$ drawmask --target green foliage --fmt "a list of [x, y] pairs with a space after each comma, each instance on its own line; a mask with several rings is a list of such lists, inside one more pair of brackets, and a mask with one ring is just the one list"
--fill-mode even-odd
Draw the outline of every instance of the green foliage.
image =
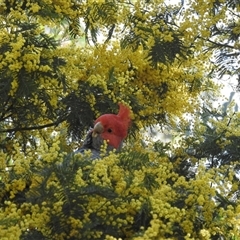
[[[234, 186], [231, 193], [229, 192], [227, 197], [218, 193], [215, 201], [219, 201], [221, 206], [225, 208], [229, 205], [233, 205], [235, 204], [240, 192], [239, 179], [239, 172], [240, 168], [239, 161], [240, 154], [239, 143], [239, 114], [237, 104], [232, 99], [234, 94], [231, 92], [229, 100], [222, 105], [222, 108], [217, 109], [212, 107], [211, 104], [204, 104], [202, 111], [198, 113], [196, 118], [192, 121], [190, 126], [178, 129], [179, 132], [188, 132], [187, 135], [182, 135], [181, 142], [185, 147], [181, 147], [176, 151], [181, 153], [181, 162], [177, 168], [180, 175], [191, 176], [190, 179], [196, 177], [196, 171], [193, 171], [195, 165], [195, 169], [199, 162], [204, 160], [206, 165], [206, 172], [211, 171], [211, 169], [219, 169], [218, 177], [224, 179], [230, 175], [231, 175], [231, 185]], [[178, 156], [173, 156], [175, 161], [178, 159]], [[228, 189], [226, 185], [226, 192]]]
[[[16, 29], [8, 36], [12, 38], [11, 42], [5, 40], [0, 50], [1, 55], [6, 55], [10, 52], [12, 52], [12, 58], [16, 58], [14, 61], [9, 60], [9, 64], [1, 68], [1, 72], [0, 83], [1, 87], [0, 92], [0, 109], [1, 113], [0, 122], [10, 122], [6, 126], [8, 132], [13, 132], [24, 129], [32, 129], [40, 127], [38, 121], [39, 118], [49, 120], [55, 124], [63, 121], [65, 116], [59, 116], [52, 103], [51, 102], [52, 97], [51, 92], [57, 88], [66, 88], [65, 76], [61, 73], [60, 68], [66, 64], [64, 60], [56, 56], [49, 57], [49, 52], [57, 46], [56, 41], [43, 32], [37, 34], [38, 28], [37, 24], [29, 23], [17, 23]], [[51, 82], [57, 80], [58, 85], [51, 89], [44, 87], [42, 80], [44, 79]], [[22, 65], [17, 65], [17, 61], [23, 60]], [[36, 68], [37, 61], [42, 67]], [[15, 83], [16, 86], [13, 91], [12, 87]], [[40, 101], [40, 106], [36, 103]], [[19, 45], [16, 50], [16, 45]]]
[[[234, 108], [238, 105], [233, 103], [230, 97], [230, 100], [223, 104], [223, 108], [218, 110], [214, 109], [207, 105], [202, 108], [202, 112], [197, 116], [201, 117], [200, 123], [202, 126], [202, 130], [201, 135], [202, 141], [198, 142], [198, 144], [190, 145], [195, 149], [194, 155], [199, 159], [204, 158], [208, 158], [210, 166], [214, 167], [226, 165], [231, 165], [237, 163], [239, 159], [239, 145], [238, 130], [239, 122], [238, 118], [239, 112], [235, 112]], [[196, 139], [194, 140], [190, 136], [191, 142], [194, 141], [197, 143]], [[197, 136], [199, 133], [194, 132], [194, 136]], [[194, 129], [198, 128], [197, 123]], [[239, 168], [238, 163], [235, 167]]]
[[219, 76], [220, 78], [227, 74], [231, 76], [239, 76], [239, 63], [238, 65], [239, 57], [239, 39], [240, 35], [239, 26], [239, 17], [240, 19], [239, 10], [239, 6], [240, 6], [239, 2], [230, 0], [225, 2], [218, 1], [214, 1], [212, 8], [210, 10], [215, 17], [218, 18], [225, 13], [226, 15], [226, 21], [217, 21], [212, 23], [210, 27], [211, 27], [210, 35], [208, 39], [209, 43], [209, 49], [215, 49], [215, 56], [216, 60], [214, 61], [215, 67], [215, 71]]
[[[203, 165], [199, 166], [195, 177], [187, 180], [176, 172], [177, 168], [176, 163], [171, 164], [171, 158], [161, 156], [162, 152], [156, 152], [149, 149], [140, 151], [136, 149], [129, 151], [125, 149], [123, 153], [117, 154], [113, 153], [99, 160], [91, 161], [88, 155], [61, 154], [61, 149], [56, 159], [47, 164], [47, 159], [40, 157], [35, 164], [29, 167], [31, 174], [26, 182], [28, 187], [21, 191], [15, 192], [13, 199], [6, 191], [1, 200], [1, 209], [17, 208], [14, 218], [10, 215], [1, 225], [9, 224], [9, 228], [18, 222], [21, 230], [21, 239], [66, 239], [84, 239], [88, 238], [97, 239], [119, 238], [126, 239], [145, 239], [166, 238], [183, 239], [190, 233], [193, 238], [201, 238], [206, 231], [212, 238], [239, 236], [234, 222], [237, 218], [238, 204], [237, 198], [233, 199], [224, 196], [225, 189], [221, 187], [220, 183], [226, 185], [232, 176], [230, 171], [224, 178], [220, 177], [224, 172], [215, 167], [209, 172]], [[10, 173], [8, 184], [12, 184], [18, 178]], [[234, 194], [233, 188], [227, 194]], [[24, 180], [20, 177], [18, 185]]]
[[[179, 30], [175, 22], [177, 13], [178, 13], [182, 6], [180, 6], [179, 9], [174, 11], [170, 8], [162, 9], [158, 12], [147, 21], [145, 15], [148, 14], [148, 10], [143, 8], [140, 13], [137, 11], [132, 15], [130, 15], [128, 20], [130, 27], [128, 30], [128, 34], [124, 36], [121, 41], [121, 45], [123, 48], [130, 47], [135, 51], [141, 47], [144, 49], [148, 49], [149, 53], [148, 56], [153, 66], [157, 67], [159, 63], [167, 64], [172, 62], [179, 56], [184, 58], [191, 54], [190, 47], [184, 46], [184, 42], [182, 41], [183, 35]], [[162, 33], [168, 33], [165, 35]]]
[[101, 31], [95, 26], [95, 23], [97, 23], [101, 22], [105, 28], [106, 27], [108, 30], [108, 35], [104, 42], [106, 42], [111, 39], [115, 26], [116, 19], [115, 19], [114, 15], [108, 13], [118, 12], [118, 7], [115, 1], [107, 1], [107, 2], [99, 4], [94, 4], [88, 7], [86, 12], [85, 19], [85, 25], [86, 23], [85, 29], [86, 39], [89, 43], [91, 39], [91, 41], [95, 44], [97, 44], [98, 40], [98, 33]]
[[[107, 114], [113, 112], [113, 109], [116, 109], [116, 104], [112, 103], [108, 96], [103, 94], [102, 89], [96, 86], [91, 86], [87, 83], [82, 82], [78, 87], [79, 87], [77, 91], [73, 92], [68, 95], [63, 99], [63, 103], [68, 111], [69, 112], [66, 121], [68, 125], [68, 131], [69, 135], [75, 140], [79, 140], [83, 138], [85, 133], [85, 132], [82, 130], [93, 126], [94, 120], [96, 118], [95, 111], [100, 112], [104, 110]], [[94, 111], [91, 107], [88, 101], [87, 96], [92, 93], [95, 97], [95, 98], [98, 103]], [[84, 114], [87, 112], [89, 114]]]
[[[240, 164], [239, 117], [238, 106], [232, 102], [232, 97], [217, 110], [206, 104], [200, 109], [197, 103], [199, 93], [214, 86], [205, 77], [217, 72], [221, 76], [227, 73], [231, 76], [238, 73], [239, 37], [239, 3], [235, 1], [203, 1], [189, 3], [188, 10], [183, 7], [184, 1], [178, 6], [170, 6], [158, 1], [89, 1], [85, 3], [78, 1], [14, 1], [7, 0], [0, 3], [0, 175], [0, 238], [5, 240], [58, 239], [173, 239], [239, 239], [239, 201], [240, 193], [239, 176]], [[86, 130], [98, 116], [104, 113], [116, 113], [118, 101], [131, 106], [133, 121], [125, 148], [119, 153], [112, 153], [93, 162], [87, 152], [84, 156], [71, 153], [80, 146]], [[144, 139], [138, 130], [155, 124], [166, 125], [177, 133], [177, 138], [166, 144], [160, 141], [143, 145]], [[195, 113], [189, 124], [181, 119], [185, 112]], [[212, 52], [216, 60], [211, 68]], [[175, 130], [176, 116], [180, 119], [177, 124], [179, 128]], [[98, 41], [102, 38], [103, 45]]]

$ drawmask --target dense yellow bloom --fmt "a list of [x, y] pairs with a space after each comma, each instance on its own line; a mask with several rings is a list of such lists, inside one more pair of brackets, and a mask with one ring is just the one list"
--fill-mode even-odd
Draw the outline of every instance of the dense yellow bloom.
[[[222, 179], [214, 177], [219, 172], [217, 169], [210, 171], [206, 174], [204, 166], [200, 164], [197, 176], [195, 180], [188, 181], [183, 177], [178, 176], [174, 171], [174, 167], [167, 157], [159, 157], [158, 154], [150, 149], [141, 149], [142, 153], [148, 154], [151, 164], [149, 165], [142, 165], [138, 158], [133, 158], [124, 164], [134, 164], [134, 160], [138, 163], [135, 167], [123, 170], [127, 165], [120, 165], [121, 161], [125, 161], [125, 158], [121, 159], [119, 154], [114, 153], [114, 152], [100, 160], [90, 162], [83, 168], [78, 168], [72, 182], [66, 183], [66, 186], [73, 191], [78, 191], [78, 189], [87, 189], [89, 185], [103, 188], [112, 189], [112, 192], [117, 194], [116, 197], [107, 199], [107, 197], [93, 194], [80, 197], [84, 200], [83, 204], [78, 206], [84, 214], [79, 217], [75, 217], [71, 215], [66, 219], [67, 223], [70, 228], [69, 234], [73, 237], [81, 237], [86, 225], [91, 224], [93, 215], [105, 222], [110, 227], [116, 227], [120, 229], [124, 228], [128, 235], [135, 239], [150, 239], [157, 238], [164, 239], [166, 235], [174, 234], [174, 226], [180, 227], [184, 232], [187, 240], [191, 237], [202, 239], [210, 239], [212, 235], [225, 231], [225, 225], [226, 221], [233, 226], [231, 233], [236, 236], [239, 229], [238, 215], [240, 210], [229, 206], [225, 209], [218, 209], [217, 205], [212, 199], [215, 195], [215, 191], [210, 184], [215, 179], [215, 188], [219, 191], [225, 191], [225, 189], [221, 189], [219, 184]], [[62, 188], [64, 187], [60, 181], [58, 173], [51, 173], [46, 183], [46, 190], [54, 189], [54, 201], [50, 203], [47, 198], [40, 204], [23, 203], [19, 208], [10, 202], [5, 202], [5, 208], [0, 213], [1, 218], [4, 213], [19, 219], [19, 227], [17, 233], [12, 233], [12, 227], [7, 230], [3, 230], [3, 234], [13, 234], [15, 237], [27, 228], [37, 228], [47, 235], [51, 234], [46, 224], [50, 219], [51, 214], [57, 215], [62, 213], [66, 207], [66, 200], [63, 196]], [[142, 228], [141, 236], [135, 237], [127, 229], [134, 223], [136, 214], [143, 210], [143, 206], [149, 206], [150, 224]], [[56, 158], [52, 154], [59, 151], [59, 136], [53, 136], [51, 146], [46, 146], [39, 150], [39, 156], [43, 157], [47, 164], [61, 166], [58, 162], [50, 161], [46, 161], [46, 158]], [[25, 189], [26, 183], [23, 179], [11, 181], [6, 190], [10, 190], [10, 199], [15, 197], [15, 194]], [[32, 178], [31, 190], [35, 189], [46, 181], [42, 178], [35, 175]], [[205, 227], [196, 232], [194, 228], [194, 220], [199, 217], [204, 218], [205, 223]], [[183, 197], [181, 189], [187, 194], [185, 201], [186, 207], [178, 207], [173, 203]], [[101, 231], [95, 231], [87, 236], [96, 239], [104, 233]], [[86, 161], [83, 156], [77, 156], [76, 160], [83, 163]], [[55, 239], [59, 238], [64, 239], [65, 234], [52, 236]], [[217, 213], [222, 217], [213, 221], [213, 215]], [[229, 182], [232, 178], [231, 171], [225, 182]], [[175, 179], [173, 185], [169, 184], [170, 179]], [[68, 207], [69, 207], [79, 200], [75, 199]], [[48, 151], [50, 155], [42, 153]], [[40, 165], [40, 167], [46, 167], [47, 165]], [[155, 178], [148, 178], [153, 175]]]
[[[41, 128], [46, 124], [52, 123], [46, 115], [53, 116], [58, 120], [58, 114], [66, 110], [64, 117], [68, 119], [73, 108], [64, 104], [65, 97], [75, 93], [81, 103], [85, 103], [96, 117], [101, 114], [100, 103], [112, 105], [122, 101], [133, 110], [133, 125], [142, 129], [147, 126], [161, 123], [167, 120], [169, 125], [175, 126], [177, 118], [182, 124], [184, 113], [198, 113], [199, 104], [198, 95], [214, 86], [207, 76], [210, 71], [209, 60], [211, 52], [207, 53], [202, 51], [202, 39], [210, 36], [210, 26], [220, 20], [227, 23], [227, 10], [224, 6], [213, 16], [209, 17], [209, 9], [213, 7], [214, 1], [196, 1], [189, 4], [189, 8], [182, 9], [182, 13], [188, 20], [179, 19], [180, 28], [175, 30], [176, 24], [171, 24], [172, 30], [161, 17], [154, 19], [161, 12], [169, 12], [164, 0], [143, 1], [137, 0], [132, 2], [96, 0], [85, 1], [61, 0], [43, 0], [38, 2], [28, 1], [4, 1], [0, 3], [0, 21], [3, 27], [0, 32], [1, 51], [0, 60], [0, 71], [3, 77], [2, 87], [6, 82], [6, 101], [3, 105], [2, 110], [13, 108], [7, 101], [14, 99], [17, 104], [21, 105], [21, 101], [26, 101], [28, 105], [38, 106], [39, 118], [35, 119], [33, 124], [38, 130], [25, 133], [19, 131], [1, 132], [0, 171], [0, 238], [4, 240], [19, 239], [26, 233], [40, 232], [44, 238], [55, 239], [133, 239], [138, 240], [167, 239], [177, 239], [178, 233], [185, 239], [210, 239], [214, 236], [222, 235], [226, 238], [239, 238], [240, 226], [239, 218], [240, 206], [236, 194], [239, 189], [239, 183], [234, 176], [237, 163], [207, 170], [198, 158], [190, 156], [185, 149], [187, 143], [180, 139], [177, 150], [172, 146], [165, 153], [162, 145], [160, 150], [154, 150], [154, 142], [143, 146], [141, 133], [137, 133], [134, 140], [130, 137], [123, 151], [107, 153], [107, 141], [101, 147], [101, 159], [93, 161], [89, 160], [91, 152], [73, 155], [74, 149], [82, 143], [72, 143], [66, 133], [68, 127], [66, 122], [60, 123], [57, 127]], [[222, 120], [212, 120], [211, 124], [216, 127], [216, 132], [222, 137], [215, 141], [218, 148], [223, 149], [232, 144], [231, 138], [240, 138], [239, 115], [232, 108]], [[150, 53], [158, 40], [162, 45], [174, 43], [175, 31], [184, 47], [195, 53], [183, 57], [178, 53], [169, 61], [158, 61], [153, 65], [153, 57]], [[94, 45], [78, 44], [78, 38], [85, 34], [83, 27], [88, 27], [88, 37], [96, 31], [100, 32], [104, 42]], [[180, 166], [184, 160], [196, 166], [195, 177], [189, 178], [182, 173]], [[14, 123], [28, 127], [27, 123], [17, 122], [13, 110], [0, 127], [4, 131], [8, 127], [12, 128]], [[198, 141], [203, 141], [206, 128], [198, 119], [194, 124], [199, 137]], [[57, 46], [49, 44], [46, 35], [65, 42]], [[69, 44], [68, 30], [77, 36], [73, 44]], [[33, 115], [30, 110], [24, 117], [32, 124]], [[237, 21], [232, 33], [239, 34], [239, 25]], [[107, 41], [110, 34], [108, 27], [113, 27], [113, 38]], [[36, 23], [36, 28], [31, 28], [27, 23]], [[124, 47], [124, 37], [130, 37], [127, 42]], [[81, 104], [76, 105], [81, 113]], [[39, 93], [31, 92], [35, 87]], [[81, 115], [77, 120], [82, 124]], [[206, 163], [207, 158], [201, 160]]]

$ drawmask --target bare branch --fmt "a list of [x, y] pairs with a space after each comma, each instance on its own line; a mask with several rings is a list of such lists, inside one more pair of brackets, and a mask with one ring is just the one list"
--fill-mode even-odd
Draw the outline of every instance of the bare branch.
[[42, 129], [54, 126], [58, 126], [61, 123], [66, 120], [66, 116], [65, 118], [63, 118], [54, 122], [42, 125], [31, 126], [27, 127], [17, 127], [5, 129], [0, 129], [0, 132], [2, 133], [6, 132], [4, 133], [10, 133], [19, 131], [23, 131], [36, 130]]

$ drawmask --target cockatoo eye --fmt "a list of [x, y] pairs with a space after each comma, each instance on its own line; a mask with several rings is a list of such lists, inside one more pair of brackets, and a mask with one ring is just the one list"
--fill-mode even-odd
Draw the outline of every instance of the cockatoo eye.
[[111, 133], [112, 131], [113, 130], [109, 128], [108, 130], [107, 128], [107, 132]]

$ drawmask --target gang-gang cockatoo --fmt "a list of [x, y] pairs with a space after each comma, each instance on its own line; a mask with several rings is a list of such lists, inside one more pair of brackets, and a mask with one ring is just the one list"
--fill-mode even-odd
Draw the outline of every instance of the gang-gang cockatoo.
[[82, 147], [75, 153], [82, 153], [86, 150], [91, 150], [92, 154], [92, 159], [100, 158], [100, 149], [105, 139], [107, 142], [107, 151], [110, 151], [114, 149], [119, 150], [121, 149], [123, 141], [127, 136], [129, 127], [131, 122], [130, 109], [126, 106], [119, 102], [119, 110], [118, 114], [106, 114], [102, 115], [96, 119], [94, 123], [94, 128], [90, 129], [87, 135]]

